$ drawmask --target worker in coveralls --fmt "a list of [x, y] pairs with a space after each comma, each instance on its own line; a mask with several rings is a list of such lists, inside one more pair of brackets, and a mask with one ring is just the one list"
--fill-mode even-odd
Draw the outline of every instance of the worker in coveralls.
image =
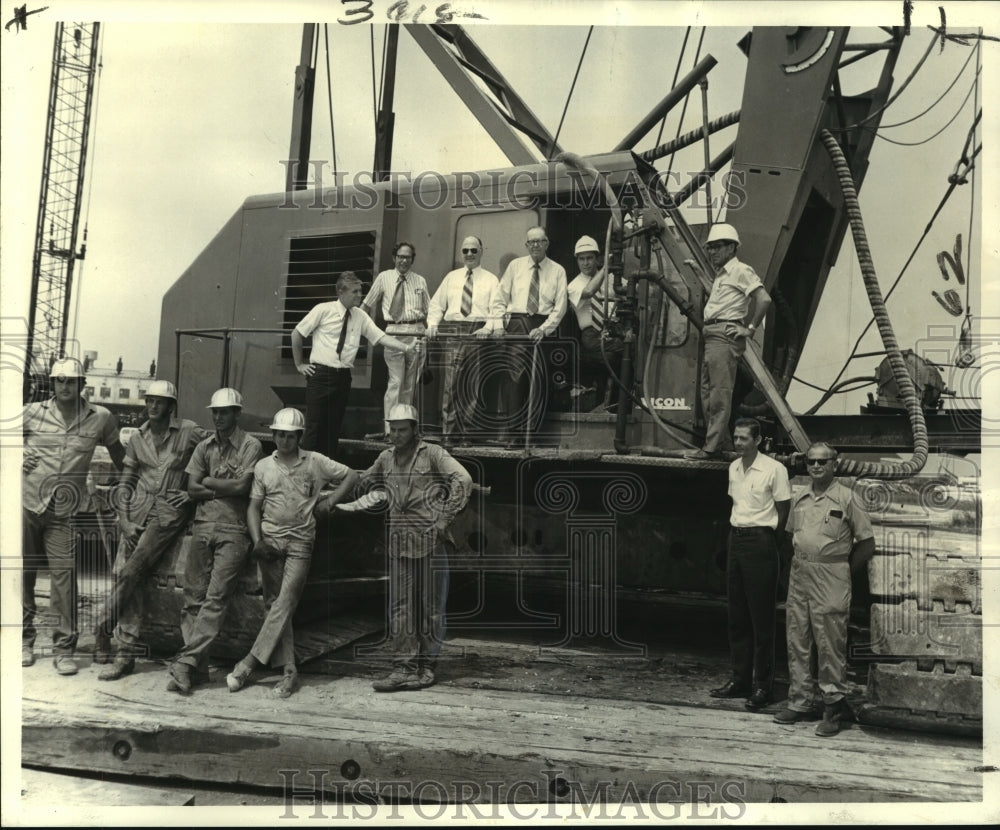
[[738, 233], [731, 225], [719, 223], [713, 225], [706, 240], [705, 248], [709, 259], [716, 272], [710, 295], [704, 308], [702, 336], [703, 358], [700, 392], [703, 415], [706, 422], [706, 437], [702, 448], [685, 452], [687, 458], [704, 459], [719, 457], [723, 450], [731, 450], [729, 425], [733, 392], [739, 361], [746, 348], [747, 340], [752, 337], [764, 318], [771, 303], [771, 298], [753, 268], [739, 261], [735, 255], [740, 242]]
[[[344, 465], [316, 452], [300, 449], [306, 419], [297, 409], [285, 408], [276, 413], [270, 427], [277, 450], [255, 465], [247, 516], [249, 532], [260, 571], [266, 615], [260, 631], [250, 651], [225, 679], [230, 692], [240, 691], [250, 679], [254, 670], [263, 665], [283, 668], [283, 677], [273, 689], [275, 696], [286, 699], [298, 688], [298, 676], [295, 661], [292, 619], [306, 583], [311, 564], [316, 525], [314, 510], [322, 495], [327, 506], [335, 505], [358, 484], [358, 474]], [[323, 494], [323, 488], [332, 482], [337, 486], [332, 492]]]
[[473, 486], [469, 473], [442, 447], [424, 442], [419, 436], [417, 411], [414, 406], [399, 404], [389, 412], [391, 448], [384, 450], [360, 478], [364, 486], [384, 488], [388, 501], [388, 530], [386, 546], [389, 564], [389, 633], [396, 667], [387, 677], [372, 684], [380, 692], [418, 689], [433, 685], [435, 666], [445, 632], [445, 610], [449, 580], [447, 548], [455, 545], [448, 528], [455, 516], [467, 503]]
[[22, 667], [34, 664], [36, 599], [35, 589], [38, 570], [48, 570], [50, 578], [49, 614], [53, 619], [54, 668], [61, 675], [75, 675], [79, 669], [73, 658], [78, 638], [75, 535], [74, 516], [79, 512], [91, 509], [86, 480], [95, 449], [98, 443], [107, 448], [113, 464], [120, 470], [125, 456], [115, 416], [106, 408], [89, 403], [81, 394], [85, 386], [85, 374], [79, 360], [69, 358], [54, 361], [49, 371], [54, 395], [48, 400], [30, 403], [23, 410], [22, 517], [23, 572], [22, 583]]
[[189, 476], [188, 493], [197, 504], [184, 578], [184, 605], [181, 616], [181, 630], [185, 645], [170, 664], [168, 690], [188, 695], [194, 682], [207, 680], [209, 651], [222, 629], [232, 596], [249, 552], [247, 521], [248, 499], [255, 465], [262, 455], [261, 442], [238, 427], [238, 420], [242, 411], [242, 397], [236, 389], [222, 388], [213, 393], [209, 406], [216, 431], [196, 446], [186, 470]]
[[114, 661], [98, 675], [100, 681], [118, 680], [134, 671], [136, 656], [142, 652], [140, 626], [143, 614], [142, 580], [155, 569], [162, 557], [174, 544], [192, 519], [194, 504], [187, 492], [187, 468], [195, 448], [208, 435], [194, 421], [176, 418], [177, 394], [174, 384], [165, 380], [154, 380], [149, 385], [145, 399], [148, 418], [128, 442], [120, 500], [116, 499], [120, 533], [115, 582], [97, 626], [97, 643], [104, 644], [114, 625]]
[[[787, 708], [775, 715], [774, 721], [783, 725], [816, 717], [819, 703], [823, 703], [823, 716], [814, 733], [824, 737], [836, 735], [846, 707], [847, 629], [851, 598], [851, 571], [863, 567], [876, 551], [873, 533], [868, 516], [857, 504], [850, 490], [835, 480], [837, 451], [824, 442], [812, 444], [805, 455], [811, 484], [793, 499], [786, 530], [792, 537], [794, 555], [792, 560], [786, 609], [787, 648], [790, 683]], [[812, 672], [811, 655], [815, 648], [817, 673]]]

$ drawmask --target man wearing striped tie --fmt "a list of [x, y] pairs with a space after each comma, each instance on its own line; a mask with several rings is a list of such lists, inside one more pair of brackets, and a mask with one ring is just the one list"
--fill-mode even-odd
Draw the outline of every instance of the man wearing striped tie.
[[[543, 337], [554, 335], [567, 307], [566, 273], [563, 267], [546, 256], [549, 242], [545, 229], [535, 225], [527, 231], [525, 244], [529, 255], [514, 259], [508, 265], [501, 280], [492, 318], [498, 320], [504, 314], [509, 314], [505, 330], [507, 335], [520, 335], [522, 341], [511, 346], [506, 355], [512, 382], [503, 387], [506, 424], [500, 439], [510, 444], [519, 443], [527, 430], [536, 427], [539, 419], [538, 402], [544, 399], [545, 391], [537, 389], [533, 398], [529, 401], [530, 371], [536, 365], [538, 345]], [[497, 328], [493, 333], [499, 337], [504, 332]]]
[[575, 245], [575, 253], [580, 272], [567, 286], [568, 299], [574, 310], [581, 332], [580, 377], [584, 386], [592, 386], [597, 392], [597, 409], [603, 408], [608, 403], [606, 395], [610, 395], [610, 390], [605, 391], [608, 378], [608, 363], [618, 375], [625, 343], [619, 338], [607, 337], [602, 341], [606, 320], [614, 311], [613, 294], [610, 280], [602, 267], [598, 244], [591, 236], [582, 236]]
[[483, 243], [477, 236], [467, 236], [461, 243], [462, 267], [448, 272], [429, 303], [427, 337], [445, 336], [441, 359], [443, 367], [441, 408], [444, 443], [447, 449], [456, 439], [466, 445], [471, 432], [476, 426], [476, 405], [482, 394], [479, 375], [479, 356], [477, 347], [462, 342], [461, 338], [473, 335], [480, 338], [489, 337], [495, 328], [502, 327], [502, 318], [491, 319], [490, 315], [499, 287], [498, 277], [482, 267]]
[[406, 344], [417, 344], [419, 348], [405, 353], [393, 352], [384, 353], [388, 374], [388, 380], [384, 400], [385, 432], [365, 437], [386, 441], [389, 433], [388, 412], [398, 403], [415, 405], [414, 394], [424, 363], [424, 354], [418, 343], [425, 333], [429, 297], [425, 278], [411, 270], [415, 257], [415, 248], [411, 243], [400, 241], [393, 247], [394, 267], [378, 274], [362, 304], [362, 309], [371, 316], [376, 303], [381, 300], [386, 333]]

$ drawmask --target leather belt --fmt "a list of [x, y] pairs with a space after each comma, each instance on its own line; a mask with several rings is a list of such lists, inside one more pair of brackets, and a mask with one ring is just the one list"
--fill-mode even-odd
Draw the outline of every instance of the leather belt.
[[762, 532], [763, 531], [775, 532], [775, 528], [768, 526], [756, 526], [744, 527], [730, 526], [731, 532], [736, 535], [749, 535]]
[[703, 325], [711, 325], [727, 323], [732, 323], [738, 325], [743, 325], [743, 320], [734, 320], [713, 318], [708, 320], [703, 321]]
[[425, 334], [426, 328], [424, 321], [413, 321], [411, 322], [387, 322], [385, 332], [390, 335], [415, 335], [419, 336]]

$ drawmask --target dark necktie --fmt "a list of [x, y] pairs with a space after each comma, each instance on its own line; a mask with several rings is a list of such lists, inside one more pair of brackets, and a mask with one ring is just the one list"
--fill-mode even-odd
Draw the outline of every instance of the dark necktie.
[[405, 276], [400, 275], [390, 304], [389, 313], [393, 322], [401, 322], [404, 312], [405, 305], [404, 290]]
[[472, 311], [473, 295], [473, 274], [470, 268], [466, 274], [462, 295], [461, 306], [461, 313], [464, 317], [468, 317]]
[[527, 302], [526, 312], [530, 315], [534, 315], [538, 313], [539, 309], [540, 279], [538, 263], [534, 263], [532, 267], [532, 273]]
[[343, 317], [341, 330], [338, 341], [336, 352], [338, 359], [340, 358], [343, 348], [345, 344], [349, 318], [350, 316], [350, 309], [346, 307]]

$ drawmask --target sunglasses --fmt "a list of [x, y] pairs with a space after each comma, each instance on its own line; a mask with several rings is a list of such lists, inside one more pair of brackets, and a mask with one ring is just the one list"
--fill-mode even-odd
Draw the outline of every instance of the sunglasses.
[[479, 252], [479, 248], [463, 248], [462, 251], [463, 254], [475, 254]]
[[834, 459], [807, 459], [807, 465], [825, 465]]

